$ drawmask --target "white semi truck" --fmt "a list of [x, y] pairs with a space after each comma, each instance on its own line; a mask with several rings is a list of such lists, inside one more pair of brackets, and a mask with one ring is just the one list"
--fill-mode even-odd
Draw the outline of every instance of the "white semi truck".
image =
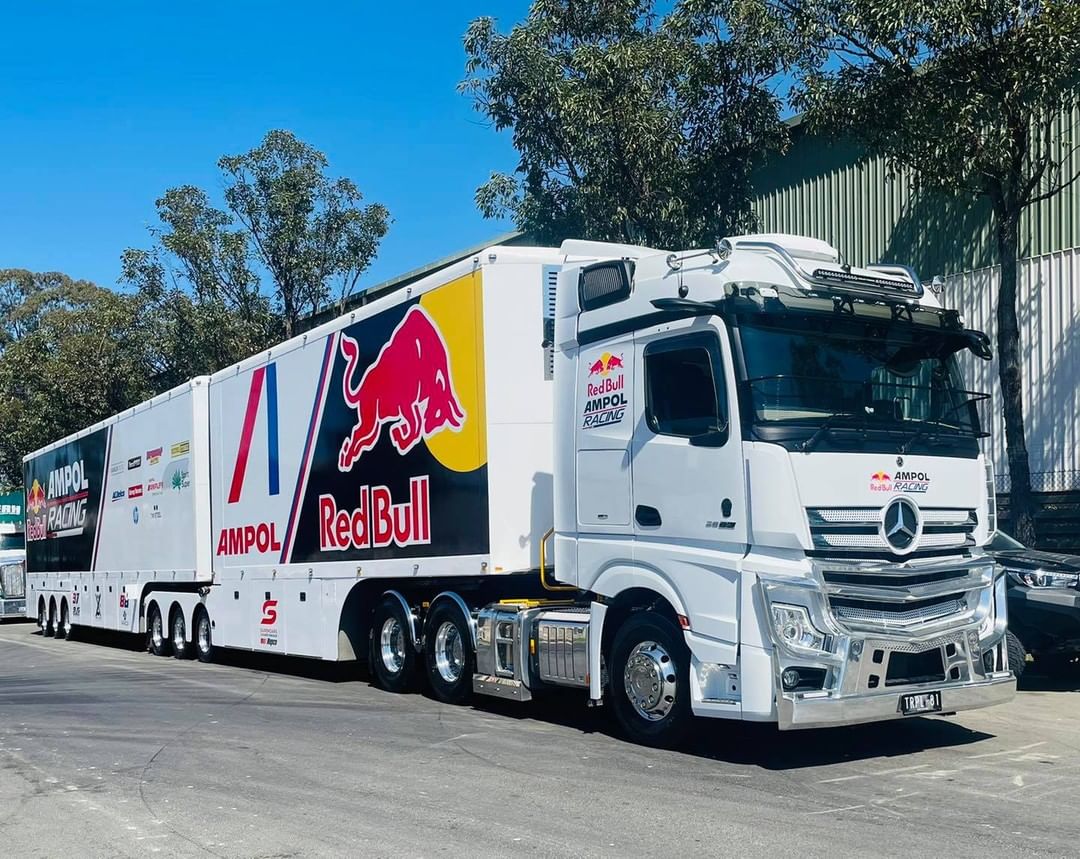
[[641, 743], [675, 742], [691, 715], [773, 722], [785, 730], [960, 711], [1009, 700], [1016, 689], [1005, 646], [1005, 583], [981, 548], [995, 530], [992, 469], [980, 453], [979, 395], [964, 391], [957, 353], [990, 357], [986, 335], [971, 331], [903, 266], [852, 268], [825, 242], [782, 234], [727, 239], [710, 250], [669, 253], [638, 247], [570, 240], [557, 249], [494, 247], [208, 378], [200, 378], [26, 457], [28, 597], [46, 634], [71, 638], [82, 625], [147, 635], [152, 652], [210, 660], [220, 647], [338, 660], [367, 660], [374, 682], [391, 691], [411, 690], [425, 674], [432, 695], [451, 703], [486, 694], [524, 702], [557, 686], [579, 690], [582, 700], [610, 707], [625, 733]]

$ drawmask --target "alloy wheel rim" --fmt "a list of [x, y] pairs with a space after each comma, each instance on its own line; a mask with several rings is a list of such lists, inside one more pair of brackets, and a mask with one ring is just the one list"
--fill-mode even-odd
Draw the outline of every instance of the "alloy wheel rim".
[[462, 675], [464, 664], [464, 652], [460, 634], [457, 625], [450, 621], [444, 621], [437, 630], [435, 645], [435, 658], [436, 668], [441, 678], [446, 682], [452, 684], [457, 682]]
[[653, 722], [660, 721], [669, 715], [675, 704], [677, 693], [677, 673], [675, 665], [666, 649], [655, 641], [641, 641], [631, 651], [627, 659], [623, 677], [625, 693], [639, 716], [647, 721]]
[[394, 674], [398, 673], [403, 669], [405, 661], [404, 632], [401, 624], [397, 618], [391, 617], [386, 619], [380, 631], [380, 648], [382, 661], [387, 670]]
[[178, 616], [173, 623], [173, 645], [175, 649], [179, 651], [183, 649], [185, 645], [185, 629], [182, 617]]
[[210, 648], [210, 632], [209, 623], [206, 619], [201, 617], [197, 624], [197, 639], [200, 652], [205, 653], [209, 652]]

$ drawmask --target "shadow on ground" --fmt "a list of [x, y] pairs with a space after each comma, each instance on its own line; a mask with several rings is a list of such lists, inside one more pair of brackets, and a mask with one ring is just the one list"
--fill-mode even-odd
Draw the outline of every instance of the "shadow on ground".
[[[863, 725], [783, 732], [773, 725], [697, 719], [677, 752], [734, 764], [754, 766], [769, 770], [790, 770], [877, 758], [900, 757], [925, 750], [968, 745], [990, 739], [993, 735], [967, 728], [951, 719], [916, 718]], [[474, 699], [475, 709], [516, 720], [532, 720], [560, 726], [586, 734], [598, 733], [618, 737], [608, 708], [588, 708], [581, 693], [558, 691], [524, 705], [495, 699]], [[352, 663], [333, 663], [310, 659], [222, 649], [215, 654], [215, 662], [241, 669], [334, 683], [371, 682], [365, 668]], [[83, 629], [79, 631], [80, 645], [145, 650], [143, 637]], [[1056, 680], [1039, 676], [1032, 666], [1021, 687], [1032, 691], [1077, 691], [1080, 687], [1076, 679]]]

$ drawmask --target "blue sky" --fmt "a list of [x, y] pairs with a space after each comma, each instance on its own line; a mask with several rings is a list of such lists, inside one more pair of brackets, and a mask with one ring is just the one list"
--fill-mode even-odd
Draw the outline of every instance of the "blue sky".
[[455, 89], [465, 72], [462, 36], [470, 20], [480, 15], [494, 15], [504, 31], [527, 13], [528, 0], [470, 0], [454, 3], [333, 3], [238, 0], [168, 3], [110, 2], [3, 3], [0, 14], [5, 40], [0, 56], [0, 266], [59, 271], [115, 287], [123, 248], [151, 244], [145, 228], [155, 222], [154, 201], [167, 187], [191, 183], [218, 194], [217, 157], [251, 149], [270, 128], [287, 128], [328, 155], [331, 174], [352, 177], [368, 200], [387, 204], [395, 221], [364, 284], [370, 285], [506, 230], [512, 225], [482, 220], [473, 203], [473, 191], [494, 170], [512, 170], [516, 158], [507, 133], [496, 133]]

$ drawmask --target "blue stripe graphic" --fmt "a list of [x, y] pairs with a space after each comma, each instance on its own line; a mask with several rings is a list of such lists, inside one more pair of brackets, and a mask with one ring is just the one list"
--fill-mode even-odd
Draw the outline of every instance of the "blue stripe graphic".
[[273, 362], [266, 366], [265, 380], [267, 396], [267, 425], [268, 445], [269, 495], [278, 495], [280, 490], [279, 473], [278, 416], [276, 374], [276, 366]]

